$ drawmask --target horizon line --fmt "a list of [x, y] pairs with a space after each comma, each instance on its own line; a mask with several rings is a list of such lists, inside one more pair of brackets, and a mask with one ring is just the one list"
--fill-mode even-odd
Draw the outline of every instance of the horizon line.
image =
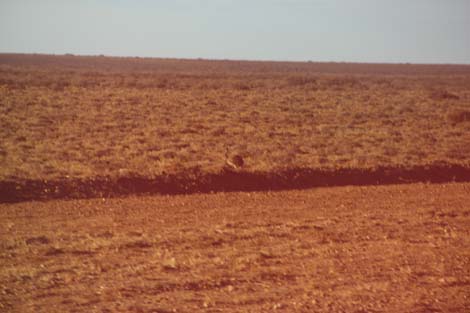
[[47, 56], [92, 57], [121, 58], [149, 59], [172, 60], [206, 61], [210, 61], [241, 62], [263, 62], [270, 63], [268, 62], [277, 63], [323, 63], [346, 64], [396, 65], [436, 65], [441, 66], [445, 65], [456, 66], [470, 66], [470, 63], [435, 62], [435, 63], [424, 62], [392, 61], [349, 61], [345, 60], [341, 61], [327, 60], [312, 60], [314, 59], [302, 60], [276, 59], [259, 59], [243, 58], [237, 59], [212, 57], [214, 58], [204, 57], [179, 57], [157, 56], [127, 55], [97, 54], [65, 53], [26, 52], [8, 52], [0, 51], [0, 55], [34, 55]]

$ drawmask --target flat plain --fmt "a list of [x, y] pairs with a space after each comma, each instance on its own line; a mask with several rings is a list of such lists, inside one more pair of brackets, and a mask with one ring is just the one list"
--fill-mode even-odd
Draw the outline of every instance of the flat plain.
[[[253, 62], [30, 55], [0, 55], [0, 182], [12, 182], [9, 193], [17, 192], [19, 199], [64, 197], [63, 187], [85, 185], [94, 179], [112, 181], [122, 178], [137, 178], [180, 182], [181, 190], [190, 190], [205, 175], [223, 176], [226, 172], [226, 153], [243, 156], [244, 162], [242, 173], [261, 173], [266, 176], [292, 171], [317, 170], [338, 171], [346, 169], [369, 171], [380, 167], [397, 168], [460, 166], [469, 170], [470, 164], [470, 66], [458, 65], [362, 64], [279, 62]], [[40, 184], [28, 193], [28, 188], [21, 185], [25, 181], [58, 183]]]
[[35, 202], [0, 204], [0, 311], [5, 312], [360, 312], [467, 312], [470, 305], [470, 183], [460, 184], [420, 184], [323, 188], [300, 191], [208, 194]]
[[[469, 312], [470, 297], [470, 66], [454, 65], [374, 64], [225, 61], [0, 54], [0, 312], [431, 312]], [[235, 156], [242, 157], [244, 165], [235, 168], [226, 161]]]

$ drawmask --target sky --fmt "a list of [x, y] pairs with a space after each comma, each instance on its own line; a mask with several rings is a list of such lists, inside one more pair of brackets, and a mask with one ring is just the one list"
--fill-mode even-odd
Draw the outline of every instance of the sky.
[[126, 0], [0, 0], [0, 52], [95, 55], [217, 59], [315, 61], [391, 63], [451, 63], [470, 64], [470, 0]]

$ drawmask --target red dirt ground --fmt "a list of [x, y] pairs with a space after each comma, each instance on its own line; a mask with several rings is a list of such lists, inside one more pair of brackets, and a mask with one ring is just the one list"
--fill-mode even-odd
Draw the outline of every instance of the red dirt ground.
[[301, 191], [207, 194], [183, 196], [166, 196], [0, 204], [0, 312], [339, 312], [470, 312], [470, 183], [454, 184], [424, 184], [359, 187], [320, 188]]

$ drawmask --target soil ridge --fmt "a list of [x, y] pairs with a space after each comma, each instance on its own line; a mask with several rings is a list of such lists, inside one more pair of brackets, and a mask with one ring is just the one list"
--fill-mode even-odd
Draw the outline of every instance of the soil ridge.
[[121, 177], [68, 178], [52, 180], [29, 179], [7, 180], [0, 181], [0, 203], [11, 203], [35, 200], [72, 199], [106, 197], [116, 197], [129, 195], [156, 194], [169, 195], [220, 192], [251, 191], [272, 191], [353, 185], [358, 186], [400, 184], [424, 182], [429, 183], [470, 182], [470, 166], [451, 164], [434, 164], [410, 167], [399, 167], [383, 166], [370, 169], [356, 168], [326, 169], [298, 168], [291, 168], [275, 172], [253, 171], [238, 171], [226, 169], [218, 173], [205, 173], [195, 169], [176, 174], [166, 174], [152, 178], [136, 175]]

